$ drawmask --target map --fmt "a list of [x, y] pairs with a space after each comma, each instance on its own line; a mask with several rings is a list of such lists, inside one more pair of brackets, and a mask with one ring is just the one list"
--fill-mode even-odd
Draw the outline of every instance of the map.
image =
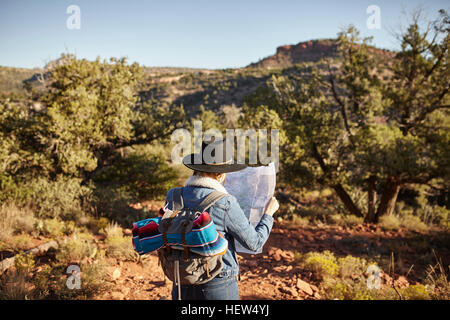
[[[274, 194], [276, 182], [276, 170], [273, 162], [266, 166], [252, 167], [247, 167], [246, 169], [236, 172], [228, 173], [226, 179], [224, 186], [228, 192], [235, 197], [240, 205], [251, 224], [256, 227], [264, 213], [265, 207]], [[256, 252], [246, 249], [239, 241], [235, 240], [236, 250], [237, 252], [244, 253], [257, 254], [262, 252], [262, 250]]]

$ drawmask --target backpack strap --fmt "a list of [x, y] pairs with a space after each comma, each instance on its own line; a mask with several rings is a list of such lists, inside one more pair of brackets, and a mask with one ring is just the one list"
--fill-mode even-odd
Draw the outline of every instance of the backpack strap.
[[180, 211], [184, 206], [182, 194], [182, 187], [174, 188], [174, 189], [172, 193], [172, 210], [173, 212]]
[[224, 197], [229, 195], [228, 194], [220, 192], [221, 191], [214, 191], [207, 195], [196, 208], [198, 212], [199, 211], [201, 213], [207, 210], [208, 209], [218, 201]]
[[168, 244], [166, 233], [172, 222], [172, 218], [174, 218], [184, 206], [183, 202], [181, 186], [177, 188], [174, 188], [174, 189], [172, 193], [172, 210], [163, 215], [163, 216], [160, 223], [159, 229], [162, 234], [164, 243], [167, 248], [167, 242]]

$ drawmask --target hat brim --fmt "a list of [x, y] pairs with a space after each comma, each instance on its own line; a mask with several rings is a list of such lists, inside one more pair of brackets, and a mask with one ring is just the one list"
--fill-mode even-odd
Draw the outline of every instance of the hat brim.
[[226, 173], [239, 171], [247, 168], [248, 164], [239, 164], [235, 163], [225, 164], [204, 164], [206, 163], [199, 164], [195, 164], [194, 161], [196, 154], [191, 154], [184, 157], [182, 161], [185, 166], [193, 170], [198, 171], [212, 173]]

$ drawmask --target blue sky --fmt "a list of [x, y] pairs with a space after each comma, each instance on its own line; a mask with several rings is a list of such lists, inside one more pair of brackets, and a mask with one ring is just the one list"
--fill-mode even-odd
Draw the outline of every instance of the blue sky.
[[[293, 44], [311, 39], [335, 37], [343, 25], [354, 24], [364, 36], [373, 36], [375, 46], [395, 50], [396, 44], [388, 29], [398, 27], [404, 17], [403, 10], [411, 10], [421, 5], [429, 17], [434, 17], [440, 8], [449, 9], [449, 0], [399, 0], [383, 1], [377, 0], [331, 1], [321, 0], [311, 1], [221, 0], [166, 0], [162, 1], [126, 0], [122, 1], [108, 0], [0, 0], [0, 65], [20, 67], [41, 67], [64, 52], [74, 53], [81, 58], [95, 59], [98, 55], [103, 58], [127, 56], [131, 62], [136, 61], [147, 66], [163, 66], [217, 68], [242, 67], [274, 53], [278, 45]], [[70, 15], [65, 12], [70, 5], [78, 5], [81, 11], [81, 29], [72, 31], [65, 26]], [[367, 29], [366, 22], [368, 16], [366, 10], [369, 5], [376, 5], [380, 7], [381, 29]]]

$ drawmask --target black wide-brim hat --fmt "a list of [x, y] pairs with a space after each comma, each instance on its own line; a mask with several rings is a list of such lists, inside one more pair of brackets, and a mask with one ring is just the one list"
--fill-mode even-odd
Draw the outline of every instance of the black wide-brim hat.
[[231, 144], [228, 143], [228, 149], [226, 140], [215, 140], [211, 142], [202, 141], [201, 153], [193, 153], [184, 157], [182, 161], [185, 166], [196, 171], [212, 173], [226, 173], [238, 171], [246, 168], [247, 164], [236, 163], [233, 159], [234, 151]]

